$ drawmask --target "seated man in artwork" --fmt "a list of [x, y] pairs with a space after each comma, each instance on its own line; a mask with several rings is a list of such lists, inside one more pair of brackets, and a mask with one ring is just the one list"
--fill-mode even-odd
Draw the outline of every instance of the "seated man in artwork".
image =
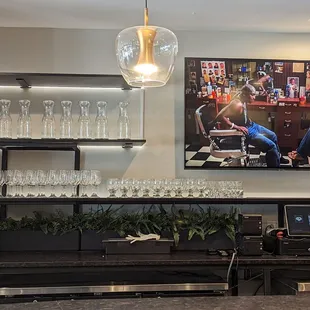
[[267, 167], [274, 168], [278, 168], [281, 163], [288, 163], [288, 160], [284, 159], [281, 155], [279, 148], [276, 134], [272, 131], [256, 123], [249, 118], [248, 113], [247, 105], [255, 100], [255, 96], [256, 90], [254, 86], [246, 83], [242, 88], [240, 92], [239, 98], [231, 101], [228, 106], [227, 106], [220, 111], [216, 117], [213, 123], [219, 121], [226, 124], [231, 129], [235, 129], [243, 133], [247, 139], [247, 143], [252, 145], [265, 154]]
[[288, 156], [291, 160], [292, 158], [292, 163], [293, 167], [296, 167], [302, 162], [310, 157], [310, 129], [308, 129], [307, 133], [306, 133], [297, 149], [293, 151], [288, 153]]

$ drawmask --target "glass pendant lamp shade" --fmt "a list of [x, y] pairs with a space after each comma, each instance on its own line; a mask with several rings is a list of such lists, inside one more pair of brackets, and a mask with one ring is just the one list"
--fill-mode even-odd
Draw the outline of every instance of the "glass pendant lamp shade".
[[178, 50], [178, 42], [174, 33], [166, 28], [148, 25], [148, 10], [146, 6], [145, 11], [145, 25], [128, 28], [120, 32], [116, 40], [116, 53], [119, 67], [124, 78], [129, 85], [135, 87], [157, 87], [164, 86], [169, 79], [174, 69], [174, 65]]

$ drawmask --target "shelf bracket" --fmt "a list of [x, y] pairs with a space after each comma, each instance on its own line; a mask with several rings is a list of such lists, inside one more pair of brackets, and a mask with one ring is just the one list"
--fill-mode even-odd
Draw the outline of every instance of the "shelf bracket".
[[20, 78], [16, 78], [17, 83], [21, 86], [22, 89], [31, 88], [31, 85], [24, 79]]
[[133, 143], [131, 142], [125, 142], [122, 146], [123, 149], [129, 149], [133, 148]]

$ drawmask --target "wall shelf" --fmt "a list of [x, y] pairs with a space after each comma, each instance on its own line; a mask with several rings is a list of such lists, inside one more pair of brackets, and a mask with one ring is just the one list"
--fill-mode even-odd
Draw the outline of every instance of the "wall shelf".
[[123, 148], [131, 148], [135, 146], [141, 146], [145, 144], [147, 140], [141, 139], [0, 139], [0, 149], [19, 150], [74, 150], [81, 146], [119, 146]]
[[128, 90], [133, 89], [129, 86], [121, 75], [111, 75], [77, 74], [61, 74], [39, 73], [0, 73], [0, 86], [13, 86], [20, 87], [25, 89], [35, 87], [74, 87], [101, 88], [118, 88]]

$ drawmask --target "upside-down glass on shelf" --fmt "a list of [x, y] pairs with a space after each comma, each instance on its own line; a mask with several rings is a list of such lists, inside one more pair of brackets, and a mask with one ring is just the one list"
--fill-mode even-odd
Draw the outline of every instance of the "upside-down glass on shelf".
[[95, 132], [95, 134], [94, 138], [101, 139], [108, 139], [109, 137], [108, 121], [107, 112], [107, 102], [103, 101], [98, 101], [97, 104], [97, 114], [95, 122], [95, 128], [96, 126]]
[[129, 104], [128, 102], [120, 102], [119, 105], [119, 115], [117, 123], [118, 125], [118, 139], [130, 139], [131, 137], [131, 133], [130, 120], [128, 114], [127, 108]]
[[2, 99], [0, 101], [0, 138], [12, 138], [12, 119], [10, 115], [10, 108], [11, 102], [10, 100]]
[[80, 110], [80, 115], [78, 121], [79, 127], [78, 138], [85, 139], [90, 139], [92, 138], [91, 133], [91, 120], [89, 112], [90, 106], [90, 102], [88, 101], [81, 101], [79, 102]]
[[73, 121], [72, 116], [72, 102], [70, 101], [61, 101], [62, 113], [60, 120], [60, 138], [63, 139], [68, 139], [73, 138], [72, 129], [72, 125]]
[[44, 108], [44, 112], [42, 120], [42, 138], [49, 139], [57, 138], [56, 137], [56, 129], [54, 111], [54, 101], [50, 100], [44, 100], [43, 103]]
[[30, 113], [30, 106], [31, 102], [28, 100], [19, 100], [20, 110], [20, 112], [17, 123], [17, 138], [31, 138], [32, 134], [32, 125]]

